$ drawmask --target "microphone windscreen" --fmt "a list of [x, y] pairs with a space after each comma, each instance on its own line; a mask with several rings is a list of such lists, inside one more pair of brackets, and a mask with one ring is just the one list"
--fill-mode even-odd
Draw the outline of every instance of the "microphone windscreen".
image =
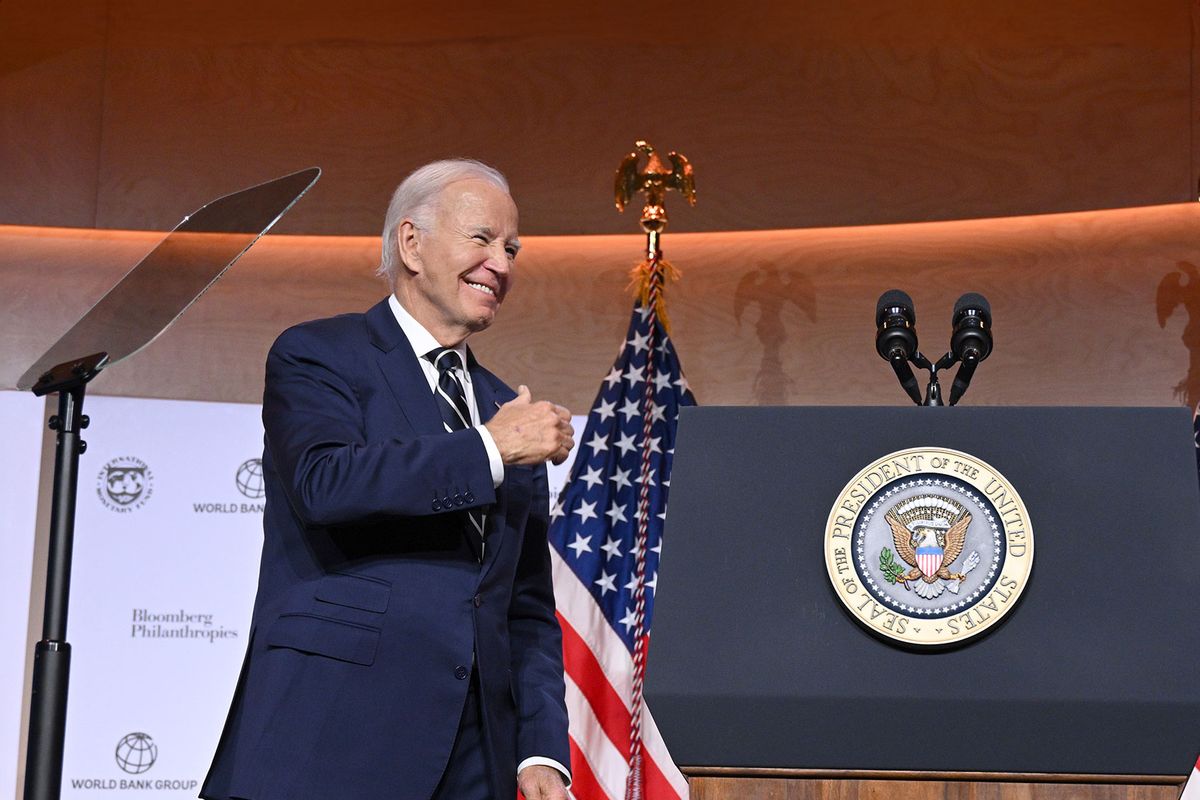
[[911, 326], [915, 324], [915, 309], [911, 297], [904, 291], [897, 289], [892, 289], [883, 293], [877, 302], [876, 317], [876, 326], [882, 324], [885, 309], [895, 307], [903, 307], [907, 312], [906, 316]]
[[971, 309], [978, 311], [985, 320], [987, 324], [990, 324], [991, 314], [990, 304], [985, 297], [977, 293], [966, 293], [961, 296], [955, 304], [952, 317], [952, 322], [958, 318], [959, 314], [966, 310]]

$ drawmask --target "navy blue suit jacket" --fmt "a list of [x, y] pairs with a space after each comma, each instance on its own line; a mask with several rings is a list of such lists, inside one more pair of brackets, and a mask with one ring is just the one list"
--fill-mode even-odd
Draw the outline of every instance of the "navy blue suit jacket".
[[[385, 301], [366, 312], [301, 324], [281, 334], [268, 355], [264, 406], [265, 538], [250, 640], [234, 701], [201, 797], [274, 800], [379, 798], [425, 800], [431, 796], [450, 754], [472, 672], [476, 668], [494, 781], [500, 798], [515, 796], [515, 765], [534, 754], [569, 763], [560, 633], [555, 617], [547, 541], [547, 491], [545, 467], [508, 466], [497, 490], [480, 436], [472, 430], [447, 433], [421, 365]], [[469, 358], [469, 367], [481, 417], [486, 421], [514, 392]], [[467, 507], [487, 507], [487, 548], [481, 565], [465, 539]]]

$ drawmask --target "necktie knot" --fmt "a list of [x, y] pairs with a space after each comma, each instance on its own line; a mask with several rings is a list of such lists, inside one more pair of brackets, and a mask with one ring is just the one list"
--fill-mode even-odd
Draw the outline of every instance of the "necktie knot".
[[439, 375], [443, 375], [456, 369], [461, 368], [462, 364], [461, 358], [455, 349], [447, 347], [436, 348], [428, 352], [425, 357], [432, 363], [438, 371]]

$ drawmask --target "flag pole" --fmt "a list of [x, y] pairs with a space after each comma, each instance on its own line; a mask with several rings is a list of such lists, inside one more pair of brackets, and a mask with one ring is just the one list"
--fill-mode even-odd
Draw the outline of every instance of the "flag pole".
[[[695, 204], [694, 172], [686, 157], [674, 151], [668, 154], [670, 168], [644, 140], [634, 143], [637, 149], [624, 158], [615, 175], [615, 205], [621, 213], [637, 191], [647, 195], [639, 222], [647, 237], [645, 260], [633, 269], [631, 286], [636, 292], [640, 309], [648, 324], [647, 356], [642, 376], [645, 388], [641, 410], [643, 422], [639, 492], [636, 519], [634, 590], [634, 637], [629, 758], [629, 772], [626, 784], [626, 800], [643, 800], [642, 720], [644, 680], [648, 637], [645, 631], [645, 566], [651, 514], [650, 486], [652, 479], [651, 462], [655, 444], [650, 435], [655, 418], [656, 361], [669, 327], [664, 292], [666, 283], [679, 277], [678, 271], [662, 256], [661, 239], [668, 222], [664, 199], [668, 190], [679, 190], [691, 206]], [[645, 166], [639, 169], [637, 164], [643, 154], [646, 158]]]

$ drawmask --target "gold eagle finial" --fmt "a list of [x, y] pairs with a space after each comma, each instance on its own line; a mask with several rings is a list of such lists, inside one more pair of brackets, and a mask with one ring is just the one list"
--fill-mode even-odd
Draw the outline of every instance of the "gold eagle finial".
[[[647, 142], [640, 140], [635, 143], [636, 149], [622, 160], [616, 172], [614, 192], [616, 208], [622, 213], [637, 192], [644, 192], [647, 199], [642, 212], [641, 223], [644, 230], [660, 232], [667, 226], [667, 216], [665, 205], [666, 191], [673, 189], [679, 191], [692, 207], [696, 202], [693, 167], [684, 155], [673, 151], [667, 154], [668, 165]], [[645, 166], [639, 171], [637, 164], [643, 154], [646, 158]]]

